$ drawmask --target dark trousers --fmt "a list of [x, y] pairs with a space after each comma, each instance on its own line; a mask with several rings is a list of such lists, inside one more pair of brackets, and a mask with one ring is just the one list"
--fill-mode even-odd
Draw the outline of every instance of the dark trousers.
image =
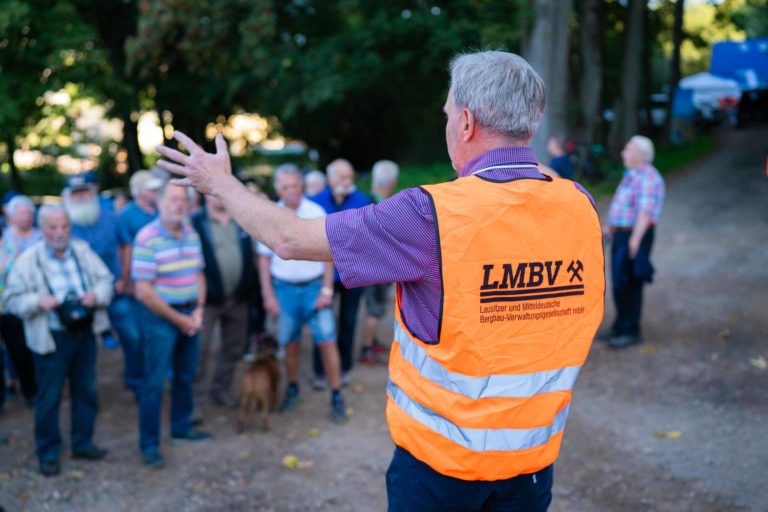
[[108, 309], [110, 322], [117, 333], [123, 352], [124, 366], [124, 386], [132, 391], [138, 400], [140, 388], [142, 383], [143, 365], [143, 358], [141, 334], [136, 317], [138, 307], [135, 299], [127, 295], [116, 295]]
[[[349, 372], [352, 368], [354, 360], [353, 354], [356, 326], [359, 304], [365, 288], [357, 288], [347, 289], [339, 281], [335, 285], [335, 291], [338, 296], [340, 301], [339, 314], [339, 319], [337, 327], [337, 344], [340, 356], [341, 368], [342, 373]], [[318, 347], [315, 344], [313, 352], [313, 363], [315, 375], [320, 376], [324, 375], [322, 360]]]
[[[624, 335], [635, 336], [640, 335], [640, 323], [642, 304], [642, 293], [645, 280], [636, 276], [634, 270], [634, 261], [628, 258], [628, 245], [631, 232], [627, 231], [617, 231], [613, 236], [611, 251], [611, 263], [613, 294], [617, 315], [612, 327], [612, 334], [618, 336]], [[649, 228], [642, 239], [639, 251], [647, 260], [653, 244], [654, 236], [654, 228]]]
[[23, 321], [18, 316], [7, 314], [3, 314], [0, 318], [0, 332], [10, 359], [17, 374], [19, 381], [22, 393], [26, 399], [30, 399], [34, 398], [37, 391], [35, 376], [34, 358], [26, 343]]
[[[195, 385], [195, 397], [196, 407], [200, 407], [207, 401], [208, 395], [224, 397], [230, 390], [237, 363], [241, 359], [243, 345], [248, 335], [249, 319], [249, 305], [245, 302], [240, 303], [229, 298], [225, 303], [218, 305], [206, 305], [200, 339], [200, 356]], [[220, 325], [221, 333], [221, 344], [218, 352], [215, 356], [215, 365], [212, 382], [208, 384], [209, 367], [212, 354], [211, 349], [214, 344], [214, 332], [216, 325]]]
[[386, 474], [386, 481], [389, 512], [489, 512], [497, 511], [512, 512], [545, 512], [551, 502], [551, 491], [553, 480], [553, 465], [532, 474], [524, 474], [510, 479], [497, 481], [466, 481], [442, 475], [414, 457], [406, 450], [396, 446], [392, 461]]
[[83, 451], [91, 448], [95, 421], [98, 407], [95, 374], [96, 354], [96, 345], [95, 336], [88, 330], [77, 333], [58, 331], [52, 332], [57, 349], [52, 353], [44, 355], [34, 354], [38, 391], [35, 403], [35, 440], [39, 461], [57, 461], [60, 455], [61, 441], [59, 418], [61, 397], [65, 382], [69, 380], [71, 408], [71, 451]]
[[[158, 449], [160, 442], [160, 428], [162, 403], [165, 379], [169, 369], [173, 372], [171, 391], [171, 435], [185, 435], [191, 428], [191, 418], [193, 411], [193, 386], [199, 358], [199, 334], [188, 336], [179, 331], [177, 327], [168, 321], [156, 315], [144, 306], [140, 305], [138, 318], [141, 327], [143, 343], [143, 381], [140, 393], [139, 410], [140, 450], [145, 451]], [[178, 310], [183, 314], [188, 315], [192, 313], [193, 307]]]

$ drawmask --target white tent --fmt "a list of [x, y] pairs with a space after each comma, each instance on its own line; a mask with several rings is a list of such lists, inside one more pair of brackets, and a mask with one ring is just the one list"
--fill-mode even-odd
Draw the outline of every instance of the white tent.
[[740, 98], [741, 94], [741, 90], [738, 84], [735, 80], [720, 77], [707, 72], [702, 72], [684, 78], [680, 80], [679, 85], [680, 88], [693, 90], [693, 101], [694, 105], [700, 108], [706, 105], [716, 107], [720, 99], [725, 98]]

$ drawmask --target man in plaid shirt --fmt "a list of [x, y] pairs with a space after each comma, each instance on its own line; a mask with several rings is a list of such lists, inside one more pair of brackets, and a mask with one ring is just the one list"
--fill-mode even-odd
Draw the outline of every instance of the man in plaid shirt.
[[651, 140], [642, 136], [633, 136], [622, 151], [622, 157], [626, 170], [613, 198], [609, 211], [608, 222], [604, 229], [605, 239], [612, 239], [611, 256], [611, 265], [613, 292], [617, 315], [608, 337], [608, 346], [615, 348], [622, 348], [641, 341], [640, 322], [643, 284], [652, 281], [653, 268], [650, 262], [650, 253], [654, 238], [655, 226], [659, 221], [665, 196], [665, 185], [660, 173], [652, 164], [654, 156], [654, 147]]

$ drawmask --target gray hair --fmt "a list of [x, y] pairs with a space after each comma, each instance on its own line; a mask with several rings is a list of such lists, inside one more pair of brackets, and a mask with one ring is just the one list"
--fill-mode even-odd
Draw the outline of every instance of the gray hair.
[[177, 185], [167, 180], [161, 187], [157, 189], [157, 202], [159, 203], [164, 197], [167, 191], [168, 187], [173, 186], [182, 188], [185, 192], [188, 201], [191, 201], [192, 197], [190, 194], [190, 187]]
[[390, 160], [380, 160], [375, 163], [372, 169], [372, 184], [373, 188], [384, 187], [391, 185], [397, 180], [399, 173], [399, 168], [397, 164]]
[[19, 207], [26, 206], [31, 209], [34, 214], [35, 208], [34, 204], [27, 196], [19, 195], [14, 197], [9, 201], [5, 207], [6, 216], [10, 217], [14, 216]]
[[647, 137], [640, 135], [636, 135], [630, 138], [630, 142], [633, 142], [638, 151], [645, 157], [646, 163], [652, 163], [654, 159], [655, 155], [655, 150], [653, 142]]
[[327, 182], [325, 174], [318, 170], [313, 170], [309, 172], [304, 176], [304, 182], [306, 183], [310, 181], [314, 180], [322, 182], [324, 186]]
[[329, 163], [326, 168], [326, 176], [330, 177], [335, 174], [336, 167], [340, 164], [346, 164], [350, 166], [354, 171], [354, 168], [351, 163], [347, 160], [343, 158], [338, 158]]
[[456, 106], [468, 108], [480, 125], [502, 135], [521, 141], [527, 141], [532, 138], [540, 122], [545, 106], [545, 85], [538, 73], [521, 57], [515, 54], [501, 51], [482, 51], [458, 55], [450, 63], [450, 89]]
[[279, 177], [285, 175], [295, 175], [299, 177], [303, 184], [302, 174], [300, 169], [296, 164], [288, 163], [279, 165], [274, 171], [273, 176], [273, 183], [276, 184]]
[[59, 213], [63, 213], [69, 220], [69, 215], [63, 205], [59, 204], [44, 204], [39, 210], [37, 216], [37, 222], [38, 226], [42, 227], [45, 223], [46, 217], [52, 214]]

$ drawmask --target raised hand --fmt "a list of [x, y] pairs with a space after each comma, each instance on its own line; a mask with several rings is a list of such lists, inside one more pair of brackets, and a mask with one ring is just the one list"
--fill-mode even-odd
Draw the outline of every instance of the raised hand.
[[161, 168], [177, 175], [183, 176], [183, 178], [171, 180], [172, 184], [183, 186], [193, 186], [199, 193], [215, 195], [219, 185], [228, 181], [232, 175], [231, 165], [226, 141], [221, 133], [217, 134], [215, 138], [216, 152], [210, 153], [206, 152], [186, 135], [179, 131], [174, 131], [174, 138], [188, 150], [189, 154], [164, 146], [158, 146], [157, 150], [165, 159], [158, 161], [157, 165]]

